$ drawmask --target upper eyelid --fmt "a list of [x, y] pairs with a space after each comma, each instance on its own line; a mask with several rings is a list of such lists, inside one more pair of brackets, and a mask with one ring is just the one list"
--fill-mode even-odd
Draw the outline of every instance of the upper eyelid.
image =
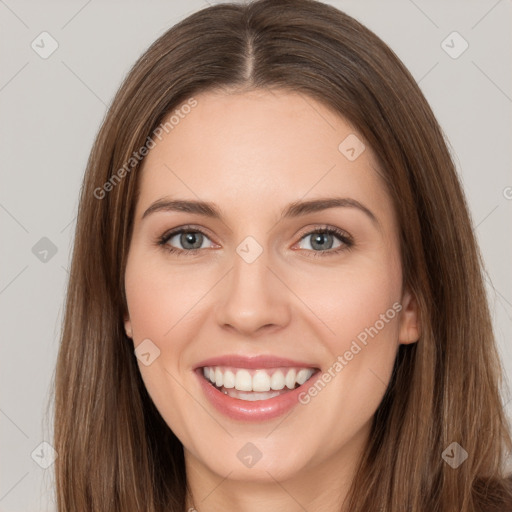
[[208, 233], [208, 231], [203, 228], [198, 227], [191, 225], [184, 225], [186, 226], [177, 227], [169, 230], [165, 232], [161, 237], [163, 239], [169, 239], [175, 236], [184, 232], [199, 232], [211, 239], [211, 237]]

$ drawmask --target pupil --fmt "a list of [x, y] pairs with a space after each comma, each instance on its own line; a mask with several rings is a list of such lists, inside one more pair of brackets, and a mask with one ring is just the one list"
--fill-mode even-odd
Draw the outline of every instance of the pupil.
[[[199, 233], [184, 233], [183, 235], [182, 233], [181, 241], [182, 245], [186, 248], [193, 249], [200, 248], [202, 244], [202, 242], [200, 239], [201, 234]], [[187, 247], [187, 243], [193, 244], [192, 245], [192, 247]], [[197, 241], [198, 236], [199, 237], [199, 241]]]
[[[325, 234], [317, 233], [313, 238], [312, 247], [314, 248], [321, 248], [319, 249], [326, 248], [331, 248], [329, 247], [331, 246], [327, 247], [328, 244], [324, 241], [323, 243], [321, 239], [325, 239], [327, 237], [331, 237], [333, 236], [329, 234]], [[315, 244], [318, 244], [317, 247], [315, 247]]]

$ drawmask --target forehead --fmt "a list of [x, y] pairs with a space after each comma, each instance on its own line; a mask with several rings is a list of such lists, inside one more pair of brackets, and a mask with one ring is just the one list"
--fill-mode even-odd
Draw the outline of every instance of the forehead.
[[377, 171], [377, 164], [371, 149], [363, 142], [362, 137], [345, 119], [321, 103], [306, 95], [294, 92], [257, 90], [241, 93], [206, 92], [195, 96], [196, 105], [190, 109], [175, 108], [166, 119], [173, 119], [172, 127], [157, 140], [143, 162], [138, 211], [164, 196], [176, 196], [215, 202], [223, 206], [243, 207], [260, 214], [262, 205], [286, 203], [303, 198], [310, 199], [331, 194], [349, 196], [383, 208], [390, 207], [389, 200]]

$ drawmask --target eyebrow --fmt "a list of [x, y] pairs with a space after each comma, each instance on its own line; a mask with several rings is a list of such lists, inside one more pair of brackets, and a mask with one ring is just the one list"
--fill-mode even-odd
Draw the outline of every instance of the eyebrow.
[[[279, 220], [294, 218], [302, 216], [332, 208], [343, 207], [356, 208], [363, 212], [378, 227], [380, 227], [379, 221], [372, 211], [355, 199], [339, 197], [329, 197], [303, 201], [295, 201], [286, 206], [281, 215]], [[220, 210], [214, 203], [195, 200], [186, 200], [162, 198], [152, 203], [143, 214], [142, 220], [154, 212], [169, 211], [183, 212], [200, 215], [216, 219], [223, 220], [223, 216]]]

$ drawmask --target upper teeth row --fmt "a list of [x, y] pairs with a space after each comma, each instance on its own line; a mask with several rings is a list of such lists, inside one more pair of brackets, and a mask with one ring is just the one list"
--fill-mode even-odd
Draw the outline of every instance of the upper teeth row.
[[253, 376], [248, 370], [244, 369], [231, 370], [218, 367], [203, 367], [203, 373], [206, 379], [209, 380], [218, 387], [234, 388], [240, 391], [254, 391], [263, 392], [271, 390], [280, 390], [286, 387], [290, 389], [294, 389], [297, 382], [300, 386], [309, 379], [314, 372], [313, 368], [305, 368], [297, 370], [293, 368], [286, 370], [276, 370], [270, 375], [266, 370], [262, 369], [255, 370]]

